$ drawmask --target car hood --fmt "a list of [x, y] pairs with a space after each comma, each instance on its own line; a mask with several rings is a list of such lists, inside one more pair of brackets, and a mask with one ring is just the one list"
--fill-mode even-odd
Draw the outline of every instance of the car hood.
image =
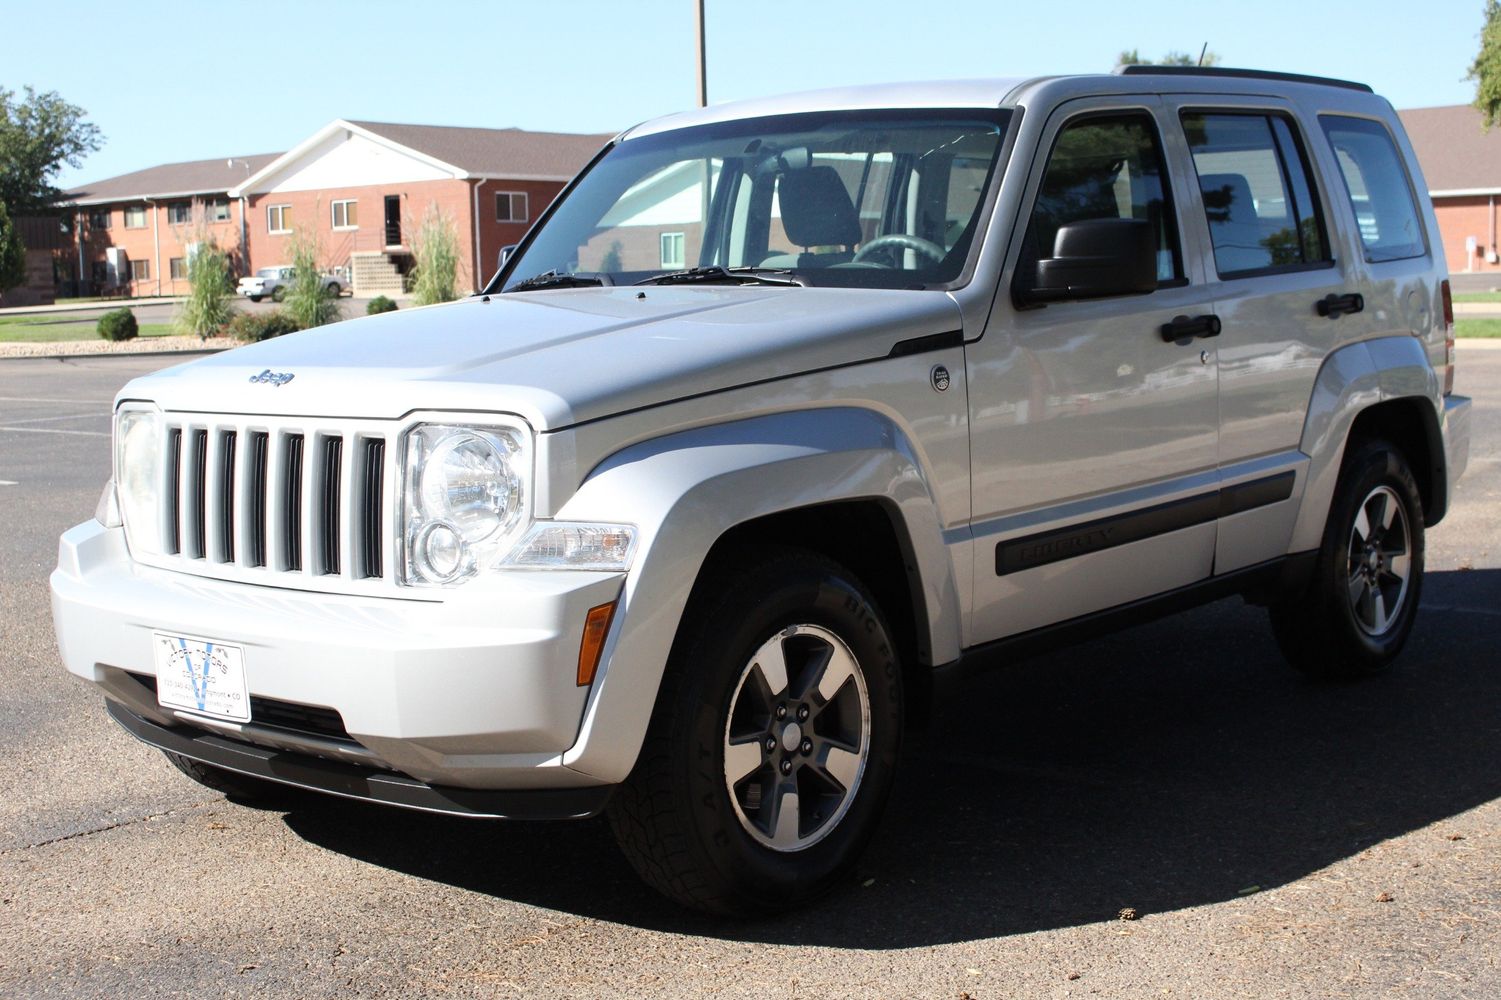
[[583, 288], [475, 297], [446, 305], [410, 309], [347, 321], [216, 354], [135, 380], [122, 389], [119, 399], [148, 399], [179, 411], [395, 419], [417, 410], [509, 412], [521, 416], [539, 430], [555, 429], [659, 403], [888, 356], [900, 342], [962, 329], [959, 308], [944, 292], [748, 286]]

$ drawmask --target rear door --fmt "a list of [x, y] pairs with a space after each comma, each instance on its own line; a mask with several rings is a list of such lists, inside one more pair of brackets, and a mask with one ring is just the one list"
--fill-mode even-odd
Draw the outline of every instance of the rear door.
[[1330, 193], [1310, 165], [1309, 151], [1320, 138], [1309, 133], [1290, 105], [1277, 99], [1192, 95], [1167, 99], [1187, 149], [1194, 192], [1192, 209], [1184, 213], [1188, 224], [1198, 229], [1206, 253], [1205, 266], [1222, 333], [1216, 339], [1219, 367], [1221, 518], [1215, 556], [1215, 573], [1236, 571], [1287, 553], [1307, 459], [1299, 450], [1309, 399], [1321, 364], [1351, 321], [1343, 318], [1358, 306], [1348, 295], [1360, 282], [1359, 269], [1331, 245], [1327, 209]]

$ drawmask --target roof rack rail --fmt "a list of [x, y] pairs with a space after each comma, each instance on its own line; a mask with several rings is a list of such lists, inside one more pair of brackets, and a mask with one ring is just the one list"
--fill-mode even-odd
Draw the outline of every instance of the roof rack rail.
[[1332, 86], [1368, 93], [1375, 93], [1369, 85], [1351, 81], [1310, 75], [1237, 68], [1135, 64], [1118, 67], [1115, 72], [1120, 75], [1201, 76], [1266, 80]]

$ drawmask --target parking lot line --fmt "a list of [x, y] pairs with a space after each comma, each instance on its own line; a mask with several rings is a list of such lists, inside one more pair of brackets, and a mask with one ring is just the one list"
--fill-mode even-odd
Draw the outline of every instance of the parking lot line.
[[110, 432], [104, 431], [90, 431], [48, 428], [9, 426], [0, 426], [0, 432], [35, 433], [68, 435], [110, 437]]

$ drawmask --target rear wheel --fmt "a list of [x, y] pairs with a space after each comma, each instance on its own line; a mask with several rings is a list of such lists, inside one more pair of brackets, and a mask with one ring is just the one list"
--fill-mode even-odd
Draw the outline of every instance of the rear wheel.
[[328, 285], [327, 287], [330, 297], [337, 298], [342, 295], [342, 288], [338, 283], [334, 282]]
[[280, 303], [284, 300], [286, 292], [284, 286], [277, 286], [272, 293], [272, 300], [277, 303]]
[[1421, 497], [1403, 454], [1387, 441], [1373, 440], [1355, 445], [1345, 460], [1312, 578], [1306, 591], [1271, 606], [1271, 618], [1278, 643], [1287, 659], [1301, 671], [1320, 678], [1347, 679], [1378, 673], [1397, 656], [1412, 630], [1421, 591], [1424, 541]]
[[852, 869], [879, 819], [893, 776], [901, 732], [901, 674], [886, 622], [863, 586], [847, 570], [820, 556], [796, 550], [778, 550], [751, 563], [729, 562], [706, 576], [690, 601], [636, 769], [612, 800], [609, 817], [623, 851], [646, 881], [679, 903], [715, 913], [748, 914], [780, 910], [827, 891]]

